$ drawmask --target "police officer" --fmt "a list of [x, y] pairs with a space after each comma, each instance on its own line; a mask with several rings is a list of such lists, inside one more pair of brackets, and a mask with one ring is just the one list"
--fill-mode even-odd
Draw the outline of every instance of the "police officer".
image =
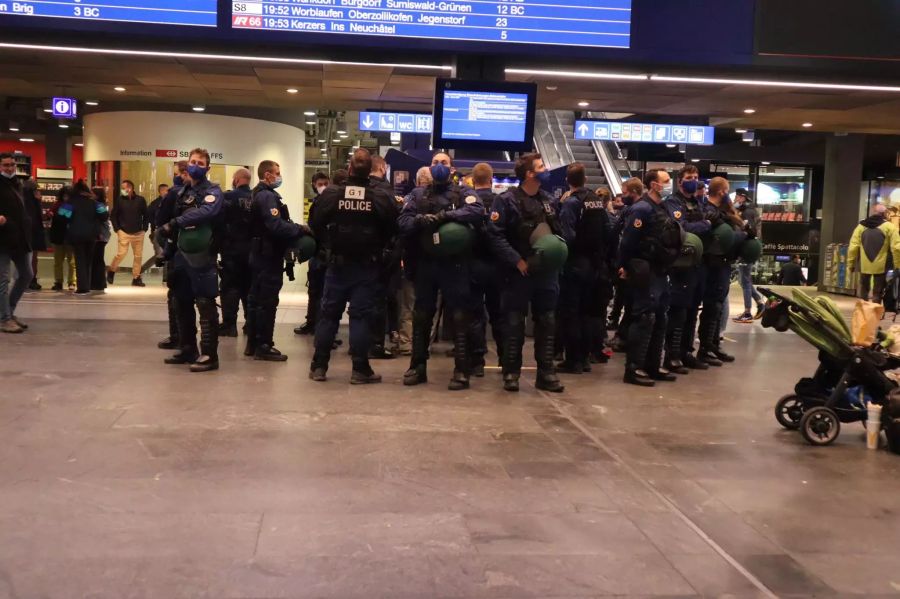
[[[197, 148], [190, 152], [187, 168], [187, 179], [177, 193], [173, 218], [159, 229], [164, 237], [174, 236], [177, 249], [173, 259], [172, 283], [177, 305], [180, 351], [165, 361], [169, 364], [192, 363], [190, 369], [193, 373], [218, 369], [218, 312], [215, 300], [218, 291], [216, 262], [217, 244], [224, 201], [221, 188], [206, 177], [210, 166], [210, 155], [205, 149]], [[200, 322], [200, 351], [197, 350], [197, 330], [193, 312], [195, 303]]]
[[562, 235], [569, 247], [568, 259], [562, 275], [559, 303], [565, 349], [565, 360], [560, 366], [560, 371], [575, 374], [589, 371], [591, 353], [600, 361], [606, 361], [606, 357], [602, 352], [605, 335], [605, 312], [612, 294], [609, 258], [614, 254], [613, 229], [609, 214], [600, 197], [585, 187], [586, 177], [584, 164], [577, 162], [568, 167], [566, 177], [570, 189], [560, 203], [559, 218]]
[[[704, 276], [701, 266], [689, 263], [682, 266], [673, 266], [670, 275], [670, 304], [666, 337], [664, 367], [675, 374], [687, 374], [690, 369], [707, 369], [706, 365], [695, 358], [693, 344], [699, 306], [702, 300]], [[705, 202], [700, 193], [699, 171], [696, 166], [689, 164], [682, 168], [676, 176], [677, 188], [673, 194], [664, 200], [664, 204], [671, 218], [679, 222], [685, 231], [701, 237], [706, 236], [710, 230], [710, 223], [705, 217]]]
[[[167, 307], [169, 331], [169, 336], [157, 344], [158, 348], [168, 350], [180, 348], [177, 318], [178, 313], [172, 277], [173, 260], [176, 248], [173, 240], [169, 240], [160, 235], [160, 227], [167, 223], [173, 218], [178, 194], [184, 185], [184, 181], [188, 178], [187, 171], [187, 161], [179, 161], [175, 166], [175, 173], [173, 177], [173, 185], [169, 187], [159, 204], [156, 212], [154, 225], [155, 231], [154, 238], [158, 247], [156, 258], [156, 263], [163, 266], [163, 279], [167, 287]], [[191, 306], [191, 321], [196, 318]]]
[[398, 221], [400, 233], [407, 248], [406, 256], [408, 264], [415, 258], [415, 265], [406, 264], [414, 269], [415, 293], [415, 305], [413, 319], [412, 354], [409, 368], [404, 375], [404, 385], [417, 385], [427, 382], [427, 362], [432, 323], [436, 311], [438, 290], [441, 293], [446, 311], [450, 316], [454, 333], [454, 372], [448, 387], [451, 391], [469, 388], [470, 368], [468, 358], [468, 340], [472, 303], [470, 265], [467, 255], [440, 257], [422, 251], [416, 258], [412, 248], [426, 248], [435, 241], [440, 242], [439, 226], [451, 222], [474, 228], [483, 223], [484, 207], [477, 194], [469, 188], [452, 183], [453, 167], [451, 157], [442, 151], [433, 155], [431, 167], [432, 183], [426, 187], [414, 189], [403, 208]]
[[252, 236], [250, 262], [252, 281], [248, 297], [248, 338], [244, 354], [258, 360], [282, 362], [288, 357], [275, 348], [273, 339], [276, 313], [283, 281], [285, 254], [302, 235], [312, 234], [308, 227], [292, 222], [287, 207], [276, 190], [282, 185], [280, 165], [272, 160], [264, 160], [259, 165], [257, 171], [259, 182], [252, 191], [250, 227]]
[[222, 311], [222, 322], [219, 332], [220, 336], [237, 337], [237, 317], [239, 307], [242, 303], [246, 320], [248, 309], [248, 296], [252, 278], [250, 269], [251, 223], [251, 173], [247, 168], [241, 168], [234, 172], [232, 190], [224, 193], [224, 236], [221, 246], [221, 272], [220, 288]]
[[504, 389], [511, 392], [518, 392], [522, 361], [526, 315], [530, 304], [535, 323], [534, 336], [534, 350], [537, 367], [536, 388], [553, 392], [561, 392], [565, 389], [558, 378], [553, 360], [556, 329], [556, 311], [559, 292], [558, 273], [530, 273], [527, 259], [534, 255], [531, 240], [538, 227], [548, 228], [552, 234], [560, 235], [561, 231], [551, 198], [541, 187], [550, 177], [539, 153], [525, 153], [516, 160], [515, 173], [520, 185], [499, 196], [492, 206], [490, 220], [502, 233], [513, 250], [510, 258], [499, 258], [506, 267], [501, 306], [506, 319], [502, 365]]
[[[614, 351], [625, 351], [627, 336], [631, 318], [631, 304], [628, 286], [625, 281], [616, 277], [614, 284], [615, 290], [614, 299], [609, 321], [608, 329], [617, 331], [610, 344]], [[615, 239], [620, 240], [622, 235], [628, 211], [643, 196], [645, 191], [643, 183], [638, 177], [632, 177], [623, 184], [622, 209], [617, 213], [616, 218], [613, 222], [614, 234]]]
[[[314, 334], [321, 305], [321, 299], [324, 288], [324, 282], [327, 265], [323, 257], [318, 254], [309, 260], [307, 267], [307, 281], [308, 299], [307, 312], [304, 324], [293, 329], [296, 335], [309, 335]], [[321, 195], [330, 184], [330, 180], [327, 174], [323, 172], [316, 172], [312, 178], [312, 184], [315, 194], [311, 202], [310, 214], [316, 202]]]
[[[392, 308], [396, 309], [396, 300], [388, 299], [396, 296], [398, 285], [394, 275], [399, 275], [400, 261], [396, 246], [396, 240], [392, 240], [386, 248], [385, 254], [381, 263], [382, 267], [381, 287], [385, 292], [377, 295], [371, 323], [372, 339], [369, 357], [375, 359], [390, 359], [394, 357], [390, 350], [385, 348], [385, 337], [387, 332], [388, 316], [388, 311]], [[369, 179], [369, 185], [394, 198], [394, 187], [386, 180], [387, 170], [387, 164], [381, 156], [372, 155], [372, 169]]]
[[470, 339], [473, 358], [472, 371], [475, 376], [483, 376], [487, 351], [487, 325], [489, 321], [496, 348], [498, 360], [503, 352], [503, 317], [501, 309], [501, 284], [498, 278], [498, 271], [492, 243], [495, 232], [487, 229], [494, 229], [489, 217], [498, 196], [493, 191], [493, 169], [488, 163], [478, 163], [473, 168], [471, 175], [475, 192], [485, 206], [484, 229], [479, 235], [472, 261], [473, 293], [473, 315]]
[[641, 386], [653, 386], [656, 381], [674, 381], [677, 377], [661, 367], [662, 353], [666, 329], [666, 318], [669, 299], [668, 268], [681, 252], [682, 232], [678, 223], [671, 219], [662, 203], [672, 192], [671, 178], [664, 169], [651, 169], [645, 174], [644, 183], [647, 193], [627, 212], [619, 253], [619, 277], [627, 280], [632, 302], [632, 322], [630, 326], [624, 382]]
[[394, 197], [383, 190], [371, 185], [369, 178], [373, 158], [365, 148], [357, 148], [351, 157], [349, 178], [344, 184], [331, 186], [321, 195], [311, 216], [310, 224], [327, 249], [328, 263], [321, 315], [316, 329], [315, 350], [308, 376], [315, 381], [325, 381], [332, 348], [342, 314], [349, 301], [350, 335], [350, 350], [352, 361], [351, 384], [380, 383], [381, 377], [373, 372], [368, 359], [371, 340], [371, 321], [377, 295], [383, 294], [381, 283], [383, 251], [396, 232], [398, 209]]
[[[734, 357], [721, 350], [719, 337], [722, 313], [729, 290], [732, 258], [729, 254], [729, 248], [717, 248], [715, 242], [710, 242], [704, 253], [704, 264], [706, 273], [703, 297], [703, 307], [699, 320], [698, 336], [701, 344], [696, 358], [709, 366], [719, 367], [725, 362], [734, 362]], [[728, 181], [721, 177], [715, 177], [708, 184], [708, 197], [705, 215], [713, 230], [723, 224], [739, 232], [745, 225], [730, 205]]]

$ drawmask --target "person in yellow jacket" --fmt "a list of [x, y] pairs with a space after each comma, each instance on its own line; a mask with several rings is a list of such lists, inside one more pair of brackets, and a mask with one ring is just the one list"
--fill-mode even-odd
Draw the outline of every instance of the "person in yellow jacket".
[[876, 204], [872, 209], [869, 217], [859, 223], [852, 234], [848, 249], [847, 262], [848, 274], [857, 268], [857, 259], [859, 259], [860, 285], [860, 298], [881, 304], [886, 285], [886, 274], [888, 270], [889, 251], [895, 268], [900, 268], [900, 233], [895, 225], [885, 218], [886, 208], [883, 204]]

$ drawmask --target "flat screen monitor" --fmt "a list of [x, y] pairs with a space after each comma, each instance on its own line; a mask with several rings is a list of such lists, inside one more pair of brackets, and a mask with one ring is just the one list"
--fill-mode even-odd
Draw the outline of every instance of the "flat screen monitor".
[[194, 0], [188, 4], [180, 0], [105, 0], [101, 2], [82, 2], [82, 0], [49, 0], [41, 1], [0, 2], [0, 14], [7, 14], [30, 17], [64, 19], [73, 19], [87, 21], [171, 25], [191, 25], [215, 28], [217, 24], [217, 0]]
[[448, 148], [489, 149], [511, 151], [529, 151], [533, 146], [534, 119], [536, 98], [536, 85], [531, 83], [489, 82], [479, 82], [449, 79], [438, 79], [436, 85], [432, 146], [436, 148]]

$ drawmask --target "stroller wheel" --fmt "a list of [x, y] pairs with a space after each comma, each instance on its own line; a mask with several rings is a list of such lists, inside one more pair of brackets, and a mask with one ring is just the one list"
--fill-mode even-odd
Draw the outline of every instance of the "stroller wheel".
[[840, 421], [837, 415], [834, 411], [826, 407], [820, 406], [812, 408], [804, 413], [800, 423], [800, 427], [801, 433], [806, 440], [813, 445], [820, 446], [828, 445], [838, 438], [840, 431]]
[[797, 395], [791, 394], [783, 397], [778, 401], [775, 407], [775, 417], [779, 424], [786, 429], [791, 430], [797, 430], [800, 426], [800, 422], [803, 416], [803, 402]]

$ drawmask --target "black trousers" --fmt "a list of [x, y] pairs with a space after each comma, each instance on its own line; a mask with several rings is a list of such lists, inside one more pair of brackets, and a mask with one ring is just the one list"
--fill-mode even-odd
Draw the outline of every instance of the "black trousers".
[[263, 345], [275, 345], [273, 339], [277, 307], [279, 303], [279, 294], [283, 285], [284, 263], [282, 256], [272, 257], [255, 256], [250, 258], [253, 278], [248, 297], [248, 334], [252, 344], [256, 347]]
[[107, 287], [106, 278], [105, 248], [108, 242], [98, 241], [93, 244], [92, 264], [91, 271], [90, 288], [93, 290], [103, 290]]
[[239, 307], [243, 305], [246, 319], [248, 307], [248, 297], [252, 281], [252, 273], [250, 267], [248, 255], [235, 255], [223, 254], [221, 258], [220, 283], [220, 298], [222, 306], [222, 324], [236, 325]]
[[886, 274], [874, 275], [869, 275], [860, 273], [860, 298], [870, 301], [881, 304], [883, 298], [886, 286]]
[[88, 292], [91, 288], [92, 278], [91, 278], [94, 259], [94, 247], [96, 242], [91, 242], [82, 243], [71, 243], [76, 262], [77, 284], [77, 292]]

